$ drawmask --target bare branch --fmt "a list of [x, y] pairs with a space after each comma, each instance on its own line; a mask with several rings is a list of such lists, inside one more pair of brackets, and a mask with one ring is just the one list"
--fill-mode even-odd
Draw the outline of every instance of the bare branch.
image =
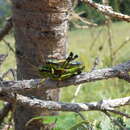
[[94, 26], [94, 27], [98, 25], [96, 24], [91, 22], [86, 19], [85, 19], [81, 17], [76, 13], [73, 11], [72, 10], [70, 17], [70, 21], [71, 19], [75, 19], [79, 20], [85, 24], [90, 26]]
[[122, 112], [115, 110], [108, 109], [108, 111], [109, 111], [116, 114], [123, 116], [127, 118], [130, 118], [130, 115], [123, 112]]
[[123, 14], [113, 11], [111, 7], [109, 6], [102, 5], [92, 1], [93, 0], [80, 0], [82, 1], [88, 5], [89, 5], [94, 8], [106, 15], [114, 18], [117, 18], [124, 21], [130, 22], [130, 16]]
[[86, 119], [84, 115], [82, 113], [78, 112], [77, 113], [81, 118], [81, 119], [86, 121]]
[[107, 79], [112, 78], [119, 78], [127, 81], [130, 82], [130, 75], [129, 77], [128, 73], [130, 70], [130, 61], [126, 62], [127, 63], [117, 65], [111, 68], [108, 68], [95, 70], [91, 72], [85, 72], [79, 75], [73, 77], [69, 79], [61, 81], [56, 81], [48, 79], [47, 80], [35, 79], [19, 81], [1, 81], [0, 88], [0, 92], [17, 92], [24, 93], [26, 91], [31, 91], [33, 89], [38, 89], [42, 91], [42, 90], [53, 89], [57, 88], [68, 87], [70, 85], [77, 85], [82, 83], [93, 82], [99, 80]]
[[4, 37], [4, 36], [8, 34], [11, 29], [13, 25], [12, 22], [12, 18], [10, 16], [7, 20], [7, 21], [5, 25], [0, 31], [0, 42]]
[[[89, 111], [109, 111], [114, 113], [114, 108], [127, 105], [130, 105], [130, 97], [121, 98], [117, 99], [109, 100], [103, 100], [98, 102], [84, 103], [66, 103], [51, 101], [46, 101], [28, 97], [17, 94], [18, 95], [7, 93], [0, 93], [0, 99], [6, 101], [11, 102], [9, 103], [14, 103], [21, 104], [32, 109], [42, 110], [53, 111], [68, 111], [72, 112]], [[119, 114], [121, 113], [116, 111], [115, 113], [121, 115]]]

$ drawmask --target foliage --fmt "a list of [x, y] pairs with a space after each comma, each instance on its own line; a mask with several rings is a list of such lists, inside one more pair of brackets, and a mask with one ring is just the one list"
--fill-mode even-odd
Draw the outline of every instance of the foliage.
[[125, 0], [124, 2], [123, 0], [121, 4], [120, 2], [120, 10], [122, 13], [130, 15], [130, 5], [129, 7], [130, 3], [130, 0]]
[[[115, 121], [118, 122], [119, 125], [123, 127], [121, 128], [117, 125], [115, 125], [115, 123], [110, 120], [111, 119], [106, 118], [103, 120], [98, 121], [98, 120], [89, 121], [85, 120], [81, 120], [81, 118], [79, 121], [79, 118], [77, 114], [70, 114], [68, 115], [64, 115], [57, 117], [57, 121], [55, 130], [62, 130], [60, 129], [69, 130], [105, 130], [103, 129], [108, 130], [123, 130], [121, 129], [123, 128], [128, 130], [130, 129], [130, 125], [126, 125], [125, 119], [120, 117], [115, 118]], [[66, 120], [65, 124], [64, 121], [64, 120]], [[51, 118], [53, 117], [48, 117]]]
[[[99, 120], [101, 121], [96, 120], [88, 121], [89, 120], [84, 120], [80, 119], [79, 115], [75, 113], [67, 114], [63, 114], [62, 112], [62, 115], [56, 116], [44, 116], [46, 117], [41, 116], [32, 118], [26, 125], [26, 126], [30, 124], [32, 121], [37, 120], [41, 120], [46, 124], [56, 123], [54, 130], [62, 130], [60, 129], [67, 130], [105, 130], [103, 129], [108, 130], [122, 130], [122, 128], [127, 129], [128, 130], [130, 129], [130, 125], [126, 125], [126, 121], [125, 118], [119, 117], [115, 118], [115, 122], [113, 122], [109, 119], [105, 117], [104, 116], [104, 120]], [[114, 124], [116, 123], [118, 123], [119, 125]], [[121, 129], [120, 126], [122, 127]]]

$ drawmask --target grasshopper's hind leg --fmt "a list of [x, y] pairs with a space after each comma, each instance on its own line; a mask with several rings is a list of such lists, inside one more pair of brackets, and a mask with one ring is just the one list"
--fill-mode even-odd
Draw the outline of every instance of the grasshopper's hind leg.
[[59, 80], [64, 80], [74, 76], [76, 74], [69, 73], [67, 74], [61, 75], [61, 77], [59, 77]]

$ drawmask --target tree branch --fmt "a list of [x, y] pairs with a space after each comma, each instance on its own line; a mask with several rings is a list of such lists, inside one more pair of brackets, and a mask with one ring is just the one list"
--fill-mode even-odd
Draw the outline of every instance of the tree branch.
[[[83, 18], [73, 11], [71, 11], [70, 18], [70, 20], [76, 19], [81, 21], [83, 23], [89, 26], [97, 27], [96, 26], [98, 25], [96, 24], [91, 22], [86, 19]], [[80, 26], [80, 25], [79, 24], [79, 26]]]
[[51, 101], [47, 101], [41, 100], [34, 98], [24, 96], [17, 94], [18, 95], [6, 93], [0, 93], [0, 99], [6, 101], [11, 102], [9, 103], [14, 103], [21, 104], [32, 109], [42, 110], [53, 111], [67, 111], [72, 112], [89, 111], [101, 111], [101, 112], [105, 111], [109, 111], [114, 113], [117, 114], [129, 117], [125, 114], [121, 114], [123, 113], [115, 110], [114, 112], [114, 108], [121, 107], [121, 106], [130, 105], [130, 97], [121, 98], [110, 100], [103, 100], [98, 102], [84, 103], [67, 103]]
[[5, 25], [0, 31], [0, 42], [4, 37], [4, 36], [8, 34], [11, 29], [13, 25], [12, 22], [12, 18], [10, 16], [7, 20], [7, 21]]
[[70, 85], [77, 85], [82, 83], [93, 82], [99, 80], [107, 79], [112, 78], [119, 78], [127, 81], [130, 82], [130, 77], [128, 73], [130, 70], [130, 61], [128, 61], [128, 62], [114, 66], [115, 67], [101, 69], [95, 70], [94, 70], [91, 72], [85, 72], [79, 75], [73, 77], [69, 79], [61, 81], [55, 81], [48, 79], [47, 80], [35, 79], [19, 81], [1, 81], [0, 86], [0, 92], [15, 92], [24, 93], [26, 91], [31, 91], [33, 89], [38, 89], [42, 91], [42, 90], [53, 89], [57, 88], [68, 87]]
[[106, 15], [111, 16], [109, 17], [117, 18], [124, 21], [130, 22], [130, 16], [120, 13], [113, 11], [111, 7], [109, 6], [102, 5], [92, 1], [93, 0], [80, 0], [82, 1], [88, 5], [89, 5], [94, 8]]

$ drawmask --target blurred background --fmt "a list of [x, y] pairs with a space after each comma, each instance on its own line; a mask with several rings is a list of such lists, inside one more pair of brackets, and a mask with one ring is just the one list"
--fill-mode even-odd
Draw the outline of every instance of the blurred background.
[[[84, 4], [79, 1], [73, 3], [74, 10], [74, 14], [72, 14], [70, 20], [69, 25], [68, 42], [69, 40], [68, 51], [69, 52], [71, 51], [79, 55], [79, 59], [85, 66], [85, 71], [91, 71], [95, 62], [98, 61], [96, 68], [104, 68], [116, 65], [124, 62], [130, 60], [130, 23], [129, 23], [115, 19], [112, 19], [103, 15], [99, 12], [91, 7]], [[125, 97], [130, 95], [130, 85], [125, 81], [117, 79], [110, 79], [108, 80], [104, 80], [80, 85], [76, 87], [72, 86], [68, 88], [63, 88], [61, 95], [61, 101], [68, 102], [87, 102], [98, 101], [104, 99], [111, 99]], [[2, 65], [0, 69], [1, 74], [5, 72], [11, 68], [16, 70], [15, 58], [14, 54], [10, 50], [10, 49], [5, 42], [9, 43], [13, 49], [15, 45], [14, 34], [13, 36], [13, 30], [3, 39], [5, 40], [0, 41], [0, 54], [9, 54], [5, 61]], [[117, 126], [110, 121], [105, 115], [99, 112], [90, 112], [82, 112], [88, 122], [88, 126], [92, 126], [96, 129], [109, 130], [120, 130]], [[77, 114], [73, 113], [63, 113], [58, 117], [56, 130], [62, 130], [67, 130], [73, 126], [81, 121], [81, 117]], [[113, 10], [124, 14], [130, 15], [130, 0], [109, 0], [109, 5], [112, 6]], [[0, 29], [4, 26], [7, 17], [11, 16], [11, 6], [9, 0], [0, 0]], [[122, 124], [126, 128], [130, 128], [130, 120], [128, 119], [113, 115], [114, 118]], [[130, 113], [129, 107], [122, 107], [121, 110], [127, 113]], [[6, 79], [10, 80], [14, 79], [10, 73], [6, 78]], [[99, 0], [93, 0], [98, 3], [103, 3], [103, 1]], [[48, 121], [52, 121], [54, 119], [49, 118]], [[3, 104], [1, 101], [1, 108]], [[5, 122], [6, 123], [8, 119], [6, 119]], [[86, 21], [90, 23], [89, 25]]]

